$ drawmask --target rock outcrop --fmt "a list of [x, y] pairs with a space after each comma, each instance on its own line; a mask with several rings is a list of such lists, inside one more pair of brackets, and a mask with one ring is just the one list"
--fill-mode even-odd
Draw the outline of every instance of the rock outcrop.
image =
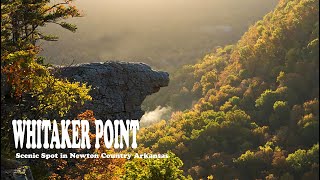
[[92, 90], [89, 92], [92, 97], [92, 101], [86, 102], [82, 110], [93, 110], [94, 114], [97, 119], [105, 120], [109, 119], [113, 120], [118, 119], [140, 119], [144, 113], [141, 109], [141, 105], [146, 96], [156, 92], [162, 87], [167, 86], [169, 82], [169, 73], [152, 70], [148, 65], [141, 63], [115, 62], [103, 62], [99, 63], [78, 64], [66, 67], [59, 67], [55, 68], [57, 76], [64, 77], [71, 81], [77, 81], [91, 85]]
[[[69, 117], [75, 117], [75, 115], [88, 109], [94, 111], [95, 118], [103, 120], [112, 119], [110, 120], [121, 119], [140, 119], [144, 113], [141, 109], [141, 105], [146, 96], [156, 92], [162, 87], [167, 86], [169, 82], [169, 73], [152, 70], [148, 65], [141, 63], [115, 62], [104, 62], [102, 63], [95, 63], [81, 64], [65, 67], [54, 67], [52, 70], [57, 77], [66, 78], [70, 81], [77, 81], [82, 83], [86, 83], [91, 86], [90, 96], [92, 96], [92, 100], [85, 103], [81, 109], [73, 109]], [[29, 166], [24, 166], [21, 162], [14, 160], [9, 160], [1, 158], [1, 179], [12, 180], [33, 180], [32, 174]], [[0, 88], [9, 92], [8, 87], [5, 83], [4, 78], [0, 78], [3, 83]]]

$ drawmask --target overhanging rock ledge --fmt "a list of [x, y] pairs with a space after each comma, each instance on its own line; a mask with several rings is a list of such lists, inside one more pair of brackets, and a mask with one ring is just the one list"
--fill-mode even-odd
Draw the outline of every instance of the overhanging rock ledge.
[[109, 62], [78, 64], [70, 66], [56, 66], [54, 70], [56, 77], [67, 78], [69, 81], [73, 82], [77, 81], [82, 83], [86, 83], [92, 87], [90, 94], [92, 97], [92, 101], [88, 101], [81, 109], [77, 109], [78, 113], [87, 110], [93, 110], [95, 118], [103, 120], [112, 119], [110, 120], [121, 119], [125, 120], [128, 119], [140, 119], [144, 113], [141, 109], [141, 105], [146, 96], [158, 92], [161, 87], [168, 86], [169, 80], [169, 74], [166, 72], [158, 71], [151, 69], [151, 67], [143, 63], [121, 62], [107, 61]]

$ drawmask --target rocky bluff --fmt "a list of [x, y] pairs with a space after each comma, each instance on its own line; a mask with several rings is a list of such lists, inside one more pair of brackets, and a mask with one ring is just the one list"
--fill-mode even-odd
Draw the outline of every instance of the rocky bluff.
[[141, 105], [146, 96], [158, 92], [160, 88], [168, 85], [169, 81], [169, 74], [165, 72], [153, 70], [151, 67], [143, 63], [117, 62], [102, 62], [98, 63], [94, 63], [80, 64], [69, 66], [55, 67], [55, 73], [57, 77], [66, 78], [72, 82], [77, 81], [82, 83], [86, 83], [91, 86], [90, 94], [92, 97], [92, 101], [87, 101], [80, 111], [93, 110], [96, 119], [106, 120], [109, 119], [113, 120], [118, 119], [140, 119], [144, 113], [141, 109]]
[[[96, 118], [101, 120], [130, 119], [140, 119], [144, 113], [141, 109], [141, 105], [146, 96], [156, 92], [162, 87], [167, 86], [169, 82], [169, 73], [152, 70], [148, 65], [141, 63], [115, 62], [102, 62], [100, 63], [96, 63], [80, 64], [62, 67], [55, 66], [52, 70], [57, 77], [66, 78], [70, 81], [77, 81], [91, 85], [92, 90], [90, 92], [92, 100], [85, 103], [82, 109], [73, 109], [75, 115], [88, 109], [93, 110]], [[13, 160], [1, 159], [1, 164], [6, 164], [5, 166], [1, 166], [1, 179], [29, 179], [33, 180], [32, 174], [29, 167], [22, 165], [19, 161]], [[1, 75], [1, 88], [4, 92], [1, 91], [1, 95], [5, 95], [8, 91], [8, 87], [4, 81], [4, 77]]]

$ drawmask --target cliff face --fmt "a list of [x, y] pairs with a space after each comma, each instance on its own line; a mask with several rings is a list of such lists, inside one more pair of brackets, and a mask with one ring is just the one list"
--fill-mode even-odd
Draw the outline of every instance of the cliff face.
[[[144, 113], [141, 109], [141, 105], [146, 96], [157, 92], [160, 88], [168, 85], [169, 81], [169, 73], [152, 70], [148, 65], [141, 63], [115, 62], [102, 62], [100, 63], [95, 63], [81, 64], [65, 67], [59, 67], [54, 69], [57, 76], [66, 78], [71, 81], [77, 81], [91, 85], [91, 90], [90, 94], [93, 100], [85, 103], [84, 107], [82, 107], [80, 111], [93, 110], [94, 114], [97, 119], [105, 120], [109, 119], [113, 120], [118, 119], [140, 119]], [[77, 110], [79, 114], [79, 109], [77, 109]]]
[[[141, 109], [141, 105], [146, 96], [156, 92], [162, 87], [167, 86], [169, 82], [169, 73], [152, 70], [148, 65], [141, 63], [113, 62], [104, 62], [102, 63], [97, 63], [81, 64], [65, 67], [55, 67], [52, 70], [57, 77], [66, 78], [70, 81], [77, 81], [91, 85], [90, 95], [92, 96], [92, 101], [86, 102], [81, 109], [72, 109], [69, 117], [75, 117], [75, 115], [86, 110], [93, 110], [95, 118], [103, 120], [112, 119], [110, 120], [121, 119], [140, 119], [144, 113]], [[24, 166], [18, 161], [1, 159], [1, 164], [8, 164], [5, 166], [1, 166], [1, 179], [26, 179], [31, 180], [33, 179], [31, 171], [28, 166]], [[9, 92], [9, 88], [6, 84], [4, 79], [2, 76], [1, 80], [3, 83], [1, 87], [5, 92], [1, 92], [3, 96]]]

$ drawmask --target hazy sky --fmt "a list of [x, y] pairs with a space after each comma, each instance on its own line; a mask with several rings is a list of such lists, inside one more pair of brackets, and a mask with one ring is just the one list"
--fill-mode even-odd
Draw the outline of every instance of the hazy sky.
[[273, 9], [276, 4], [277, 0], [77, 0], [75, 3], [85, 16], [80, 18], [75, 18], [69, 21], [76, 23], [79, 28], [77, 32], [73, 33], [63, 30], [55, 25], [49, 25], [45, 27], [45, 31], [58, 35], [60, 38], [58, 42], [41, 42], [44, 48], [43, 54], [47, 56], [49, 62], [57, 64], [68, 64], [73, 61], [77, 63], [110, 60], [141, 61], [149, 64], [156, 68], [167, 69], [171, 69], [182, 64], [194, 62], [218, 45], [223, 45], [236, 42], [247, 28], [257, 20], [262, 18], [266, 13]]

